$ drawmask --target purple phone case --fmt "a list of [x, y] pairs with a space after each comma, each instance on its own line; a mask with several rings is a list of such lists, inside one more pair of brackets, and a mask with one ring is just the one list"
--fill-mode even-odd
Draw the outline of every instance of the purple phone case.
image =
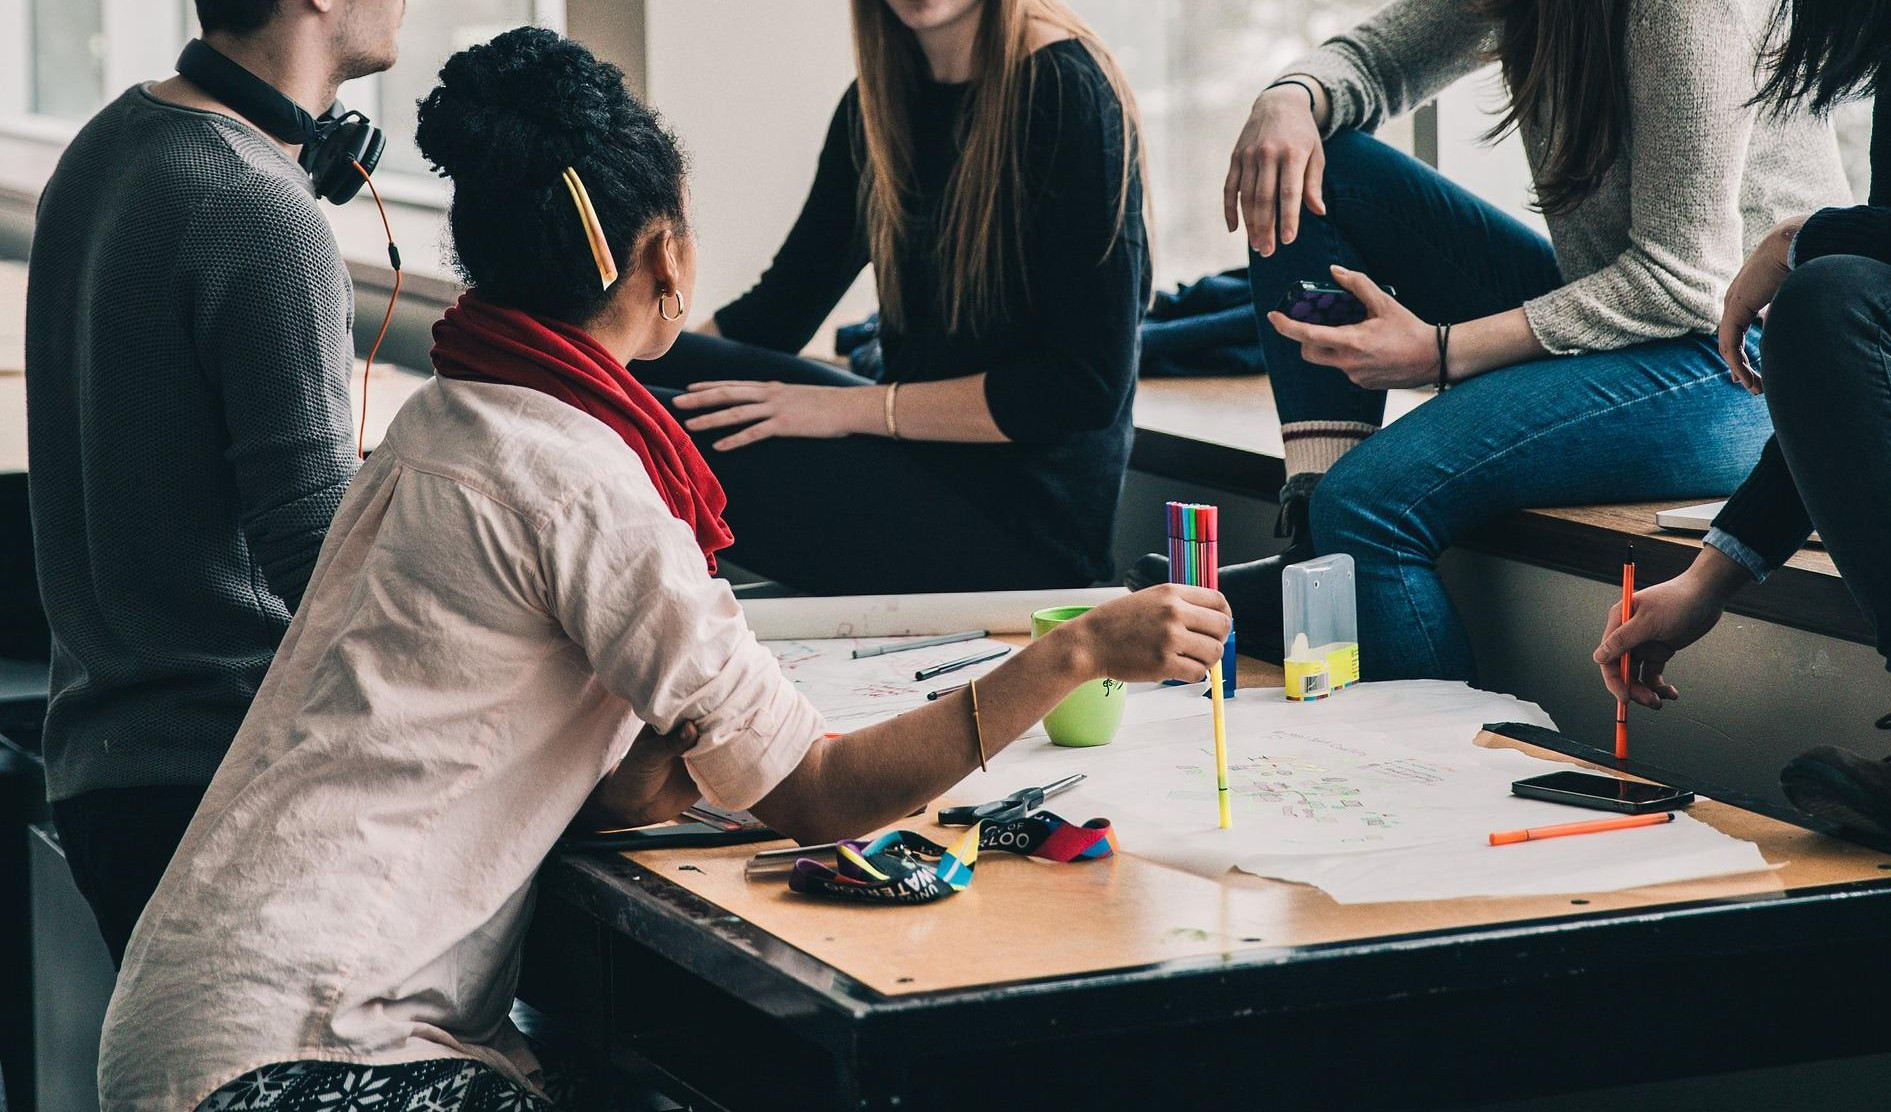
[[1362, 302], [1349, 292], [1310, 288], [1297, 288], [1289, 291], [1286, 307], [1282, 310], [1289, 318], [1306, 323], [1327, 326], [1345, 326], [1359, 323], [1367, 317]]

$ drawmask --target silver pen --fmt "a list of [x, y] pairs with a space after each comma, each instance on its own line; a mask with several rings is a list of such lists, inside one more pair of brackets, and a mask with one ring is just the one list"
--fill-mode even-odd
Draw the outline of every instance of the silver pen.
[[972, 630], [913, 640], [855, 649], [851, 654], [853, 659], [861, 659], [895, 652], [940, 646], [987, 637], [987, 630]]

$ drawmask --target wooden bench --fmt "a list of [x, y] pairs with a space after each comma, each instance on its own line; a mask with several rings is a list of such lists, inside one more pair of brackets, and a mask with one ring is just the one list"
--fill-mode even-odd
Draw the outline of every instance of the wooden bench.
[[[1159, 477], [1193, 483], [1274, 502], [1285, 479], [1284, 452], [1270, 381], [1264, 376], [1143, 380], [1135, 407], [1136, 432], [1131, 463], [1133, 469]], [[1662, 531], [1654, 525], [1655, 513], [1670, 503], [1528, 509], [1486, 526], [1465, 539], [1468, 548], [1606, 582], [1619, 582], [1624, 545], [1635, 544], [1640, 580], [1644, 585], [1672, 578], [1690, 563], [1701, 546], [1701, 538]], [[1770, 622], [1867, 645], [1875, 640], [1825, 550], [1809, 546], [1761, 584], [1744, 590], [1729, 609]], [[1388, 422], [1409, 412], [1431, 396], [1430, 391], [1397, 391], [1388, 400]]]

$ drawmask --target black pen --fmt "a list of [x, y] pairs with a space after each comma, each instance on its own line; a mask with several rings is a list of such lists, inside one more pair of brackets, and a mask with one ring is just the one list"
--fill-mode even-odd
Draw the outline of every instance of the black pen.
[[928, 701], [935, 701], [940, 698], [964, 689], [969, 685], [964, 684], [960, 684], [949, 687], [929, 692], [926, 697]]
[[997, 648], [914, 672], [915, 681], [923, 681], [968, 666], [1002, 657], [1011, 651], [1011, 646], [1001, 646]]

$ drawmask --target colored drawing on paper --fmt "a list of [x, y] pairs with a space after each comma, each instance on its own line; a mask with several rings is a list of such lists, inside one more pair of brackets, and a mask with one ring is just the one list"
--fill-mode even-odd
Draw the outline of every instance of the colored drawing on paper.
[[[1233, 756], [1228, 770], [1234, 814], [1248, 822], [1285, 823], [1308, 828], [1301, 832], [1335, 844], [1382, 842], [1401, 822], [1392, 793], [1382, 790], [1392, 785], [1437, 783], [1445, 777], [1442, 769], [1418, 759], [1362, 760], [1339, 752], [1333, 760], [1264, 752]], [[1203, 748], [1199, 760], [1178, 763], [1174, 769], [1183, 782], [1165, 794], [1179, 806], [1210, 804], [1216, 797], [1212, 751]]]

